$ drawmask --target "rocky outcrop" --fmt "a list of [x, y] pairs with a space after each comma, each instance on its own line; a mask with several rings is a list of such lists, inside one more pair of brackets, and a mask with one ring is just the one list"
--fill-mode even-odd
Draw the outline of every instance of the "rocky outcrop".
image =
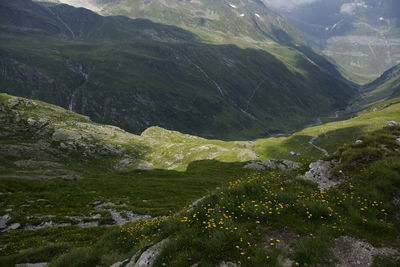
[[140, 254], [135, 254], [137, 255], [133, 256], [129, 262], [125, 267], [152, 267], [157, 257], [158, 257], [162, 250], [164, 246], [168, 243], [169, 239], [165, 239], [160, 242], [152, 246]]
[[301, 166], [300, 164], [292, 161], [286, 160], [281, 160], [271, 159], [273, 160], [261, 161], [251, 161], [243, 167], [247, 169], [262, 170], [270, 169], [275, 170], [286, 170], [294, 168]]
[[352, 237], [347, 236], [343, 236], [335, 239], [335, 245], [332, 249], [333, 254], [334, 254], [340, 262], [335, 266], [340, 267], [351, 267], [358, 266], [363, 267], [368, 266], [372, 266], [374, 257], [379, 255], [386, 256], [390, 256], [399, 255], [398, 251], [391, 248], [376, 248], [372, 246], [372, 245], [365, 241], [356, 239]]
[[238, 267], [241, 265], [233, 262], [222, 262], [217, 266], [220, 267]]
[[337, 164], [337, 162], [333, 161], [327, 161], [319, 160], [315, 162], [314, 162], [309, 165], [310, 171], [306, 172], [304, 176], [302, 176], [303, 179], [312, 181], [316, 183], [318, 183], [319, 188], [325, 189], [329, 189], [331, 187], [338, 185], [341, 181], [331, 173], [333, 169]]
[[395, 121], [388, 121], [387, 124], [388, 127], [400, 127], [400, 123]]
[[49, 265], [46, 263], [24, 263], [22, 264], [16, 264], [15, 267], [45, 267]]
[[7, 224], [8, 222], [11, 218], [9, 214], [7, 214], [0, 217], [0, 230], [1, 230], [7, 227]]

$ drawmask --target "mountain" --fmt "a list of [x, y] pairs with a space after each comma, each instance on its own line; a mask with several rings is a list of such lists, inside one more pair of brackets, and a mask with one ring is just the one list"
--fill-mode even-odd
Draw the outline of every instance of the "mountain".
[[79, 7], [85, 7], [104, 15], [122, 15], [132, 18], [143, 18], [164, 24], [173, 25], [186, 29], [200, 36], [205, 42], [215, 44], [233, 44], [243, 48], [252, 48], [261, 49], [277, 57], [290, 67], [301, 71], [302, 67], [296, 60], [297, 56], [305, 57], [326, 71], [336, 76], [341, 77], [339, 73], [331, 62], [308, 47], [293, 26], [284, 18], [266, 7], [263, 1], [257, 0], [240, 0], [230, 1], [220, 0], [214, 1], [210, 0], [204, 1], [154, 0], [150, 1], [124, 0], [113, 0], [109, 1], [97, 0], [86, 1], [72, 0], [48, 0], [57, 3], [64, 3]]
[[[131, 19], [120, 16], [101, 16], [89, 10], [51, 3], [40, 4], [27, 0], [5, 0], [0, 3], [1, 25], [0, 40], [0, 85], [3, 92], [45, 101], [89, 116], [96, 122], [111, 124], [138, 134], [153, 125], [205, 137], [229, 139], [244, 139], [288, 132], [314, 122], [319, 116], [344, 108], [355, 94], [355, 89], [341, 77], [331, 63], [305, 46], [289, 44], [293, 46], [274, 45], [275, 54], [253, 47], [241, 47], [230, 44], [213, 44], [205, 42], [200, 36], [178, 27], [155, 23], [144, 19]], [[229, 6], [229, 10], [237, 10]]]
[[397, 65], [383, 73], [380, 77], [373, 82], [365, 86], [363, 91], [364, 95], [364, 99], [369, 102], [380, 101], [384, 99], [400, 97], [400, 65]]
[[332, 58], [342, 68], [349, 78], [362, 83], [366, 83], [378, 77], [385, 71], [400, 62], [400, 2], [393, 0], [322, 0], [318, 1], [310, 1], [306, 4], [289, 7], [280, 7], [278, 12], [291, 21], [302, 34], [305, 39], [314, 47], [322, 51], [326, 55]]
[[[289, 38], [300, 44], [303, 42], [293, 27], [284, 19], [275, 13], [267, 9], [261, 1], [256, 0], [214, 1], [209, 0], [203, 1], [186, 1], [170, 0], [164, 1], [156, 0], [148, 1], [126, 0], [93, 0], [89, 1], [59, 0], [52, 0], [52, 2], [63, 3], [78, 7], [84, 7], [90, 9], [103, 15], [122, 15], [134, 18], [146, 18], [156, 22], [183, 27], [197, 33], [203, 37], [206, 36], [210, 37], [209, 41], [220, 43], [225, 43], [230, 39], [248, 39], [255, 42], [268, 39], [277, 42], [287, 42]], [[217, 32], [219, 36], [215, 36]]]

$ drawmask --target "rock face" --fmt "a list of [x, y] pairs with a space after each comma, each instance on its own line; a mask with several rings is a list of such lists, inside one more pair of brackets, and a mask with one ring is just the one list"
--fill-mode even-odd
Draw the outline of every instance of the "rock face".
[[269, 169], [278, 170], [285, 170], [295, 168], [300, 166], [300, 164], [292, 161], [286, 160], [281, 160], [271, 159], [273, 160], [262, 161], [264, 162], [258, 161], [252, 161], [244, 166], [244, 168], [248, 169], [263, 170]]
[[169, 240], [170, 239], [164, 239], [164, 240], [154, 245], [143, 252], [140, 256], [136, 255], [132, 257], [130, 261], [125, 267], [152, 267], [156, 259], [161, 252], [163, 248]]
[[370, 244], [364, 241], [356, 239], [352, 237], [346, 236], [337, 238], [335, 242], [335, 246], [332, 250], [333, 254], [337, 257], [340, 263], [336, 267], [372, 266], [374, 257], [379, 255], [386, 256], [391, 256], [398, 255], [398, 251], [390, 248], [375, 248]]
[[337, 177], [336, 177], [331, 173], [332, 169], [336, 166], [337, 163], [332, 161], [326, 161], [321, 160], [314, 162], [309, 165], [310, 170], [307, 172], [305, 174], [302, 178], [318, 183], [319, 187], [323, 189], [327, 189], [336, 185], [340, 183], [340, 182]]

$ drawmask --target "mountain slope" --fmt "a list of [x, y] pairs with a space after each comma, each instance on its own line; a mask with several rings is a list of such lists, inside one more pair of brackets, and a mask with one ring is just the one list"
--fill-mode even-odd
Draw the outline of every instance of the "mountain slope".
[[397, 65], [383, 73], [381, 77], [364, 87], [364, 99], [368, 102], [372, 102], [390, 98], [400, 97], [400, 65]]
[[400, 19], [399, 21], [400, 7], [398, 1], [392, 0], [375, 1], [373, 0], [353, 1], [345, 0], [324, 0], [320, 1], [313, 1], [309, 4], [299, 5], [291, 9], [281, 9], [277, 11], [290, 20], [300, 31], [305, 39], [310, 42], [313, 46], [323, 51], [324, 54], [332, 58], [337, 64], [343, 68], [347, 76], [361, 83], [366, 83], [371, 81], [378, 77], [385, 71], [394, 65], [400, 63]]
[[2, 71], [0, 83], [3, 92], [46, 101], [87, 115], [97, 122], [112, 124], [138, 134], [150, 126], [158, 126], [207, 137], [230, 139], [252, 138], [290, 131], [312, 122], [319, 116], [345, 107], [348, 101], [355, 93], [354, 89], [332, 72], [327, 71], [331, 66], [310, 51], [310, 57], [290, 48], [285, 48], [295, 67], [262, 50], [226, 45], [203, 44], [194, 34], [176, 27], [157, 24], [141, 19], [133, 20], [123, 17], [102, 17], [88, 10], [53, 4], [39, 5], [27, 0], [1, 1], [0, 12], [4, 14], [1, 26], [0, 64]]
[[143, 2], [135, 0], [104, 1], [100, 0], [85, 1], [63, 0], [50, 0], [59, 3], [65, 3], [75, 6], [83, 6], [105, 15], [122, 15], [134, 18], [144, 18], [157, 22], [181, 27], [199, 35], [204, 41], [215, 44], [234, 44], [240, 47], [261, 49], [270, 53], [282, 60], [288, 67], [301, 71], [303, 66], [297, 62], [296, 57], [303, 57], [311, 61], [322, 69], [337, 77], [341, 76], [334, 65], [328, 60], [315, 52], [308, 47], [292, 25], [279, 15], [266, 7], [261, 0], [241, 0], [227, 1], [223, 0], [211, 1], [203, 1], [155, 0]]

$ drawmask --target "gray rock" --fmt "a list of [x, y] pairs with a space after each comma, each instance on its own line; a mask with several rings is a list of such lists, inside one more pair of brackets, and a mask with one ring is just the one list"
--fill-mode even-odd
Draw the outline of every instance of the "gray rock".
[[10, 109], [12, 109], [18, 106], [23, 103], [23, 100], [19, 98], [13, 97], [12, 98], [8, 100], [6, 106]]
[[93, 222], [81, 222], [77, 225], [82, 228], [95, 227], [99, 226], [99, 222], [95, 221], [91, 221]]
[[126, 259], [126, 260], [115, 263], [110, 266], [111, 267], [119, 267], [124, 266], [128, 261], [129, 263], [129, 259]]
[[294, 156], [297, 157], [302, 155], [300, 153], [294, 152], [293, 151], [291, 152], [290, 153], [291, 156]]
[[399, 145], [400, 143], [400, 138], [397, 138], [396, 141]]
[[135, 160], [131, 158], [125, 158], [121, 160], [116, 164], [115, 163], [114, 169], [117, 171], [125, 171], [129, 169], [135, 162]]
[[326, 189], [337, 185], [341, 183], [340, 182], [337, 177], [336, 177], [331, 173], [332, 169], [336, 166], [337, 163], [332, 161], [326, 161], [320, 160], [315, 162], [314, 162], [309, 165], [310, 170], [307, 172], [305, 174], [302, 178], [308, 180], [318, 183], [319, 187], [319, 188]]
[[387, 124], [387, 126], [392, 127], [396, 127], [400, 126], [400, 123], [395, 121], [388, 121]]
[[391, 248], [376, 248], [372, 246], [372, 245], [365, 241], [359, 240], [352, 237], [347, 236], [343, 236], [335, 239], [335, 246], [332, 250], [333, 254], [338, 258], [339, 262], [336, 266], [339, 267], [367, 266], [372, 266], [374, 257], [378, 255], [389, 256], [398, 255], [398, 251]]
[[254, 162], [251, 162], [245, 165], [244, 168], [248, 169], [261, 170], [265, 170], [266, 168], [261, 162], [257, 161], [252, 161]]
[[49, 264], [45, 263], [24, 263], [20, 264], [16, 264], [15, 267], [45, 267]]
[[130, 211], [118, 211], [110, 209], [106, 210], [109, 211], [111, 216], [116, 224], [118, 225], [122, 225], [126, 223], [144, 219], [148, 219], [153, 218], [149, 215], [142, 215], [136, 214]]
[[78, 133], [78, 132], [61, 128], [57, 128], [59, 129], [56, 129], [52, 136], [52, 140], [57, 142], [60, 141], [76, 140], [81, 139], [82, 136]]
[[7, 232], [19, 229], [21, 226], [21, 224], [17, 223], [13, 223], [15, 224], [12, 224], [2, 231], [3, 232]]
[[222, 262], [217, 266], [220, 267], [239, 267], [240, 265], [236, 263], [230, 262]]
[[52, 227], [56, 228], [58, 227], [62, 227], [71, 226], [71, 223], [56, 223], [52, 221], [48, 221], [50, 222], [43, 222], [40, 224], [35, 226], [33, 225], [28, 225], [24, 227], [24, 229], [29, 230], [38, 230]]
[[359, 145], [363, 144], [363, 141], [362, 140], [359, 140], [355, 141], [356, 146], [357, 145]]
[[47, 161], [43, 161], [25, 160], [22, 160], [14, 162], [15, 165], [20, 168], [27, 168], [31, 169], [40, 168], [58, 168], [63, 167], [63, 165], [59, 163]]
[[[164, 239], [164, 240], [156, 244], [149, 248], [145, 251], [139, 256], [136, 254], [136, 255], [132, 257], [131, 261], [125, 266], [128, 267], [152, 267], [157, 257], [158, 257], [161, 252], [163, 248], [169, 240], [170, 239]], [[138, 258], [137, 262], [136, 258]]]
[[281, 160], [271, 159], [273, 160], [268, 160], [263, 162], [257, 161], [253, 161], [245, 165], [244, 168], [248, 169], [263, 170], [269, 169], [280, 170], [285, 170], [295, 168], [300, 166], [300, 164], [292, 161], [286, 160]]
[[45, 263], [25, 263], [21, 264], [16, 264], [15, 267], [45, 267], [49, 264]]
[[0, 229], [3, 229], [7, 227], [7, 223], [11, 218], [9, 214], [5, 214], [7, 215], [2, 215], [4, 216], [0, 217]]

